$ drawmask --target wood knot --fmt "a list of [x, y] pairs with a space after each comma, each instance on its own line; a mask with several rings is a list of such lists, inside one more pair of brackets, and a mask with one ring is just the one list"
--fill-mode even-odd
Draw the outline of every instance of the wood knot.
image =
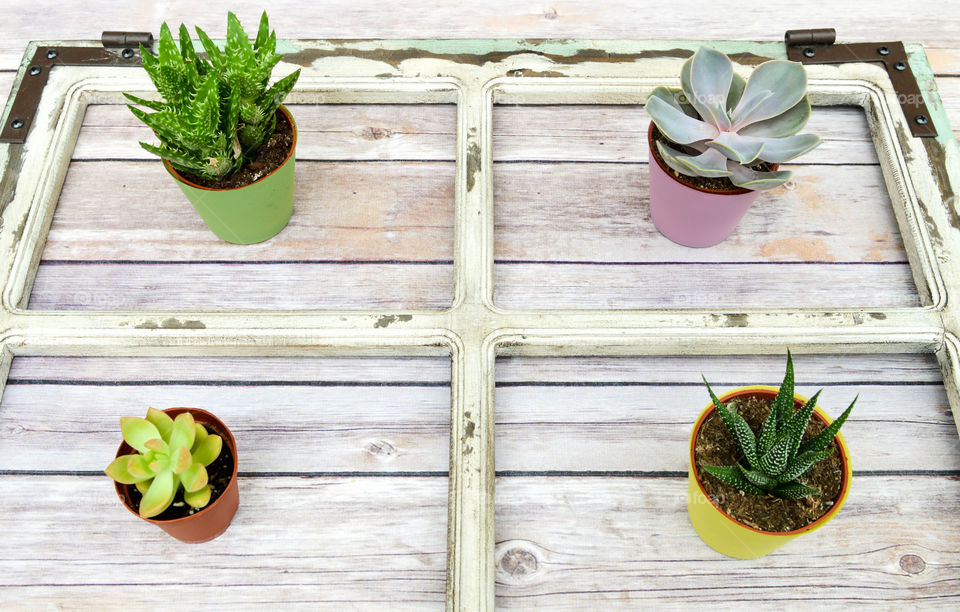
[[544, 18], [547, 20], [554, 20], [558, 17], [558, 13], [556, 9], [550, 6], [544, 13]]
[[902, 555], [899, 561], [900, 568], [909, 574], [918, 574], [924, 571], [926, 567], [925, 561], [920, 556], [912, 554]]
[[541, 570], [541, 554], [538, 548], [533, 543], [522, 540], [511, 540], [499, 543], [495, 556], [498, 580], [503, 583], [510, 584], [521, 584], [527, 582]]
[[363, 130], [360, 134], [361, 137], [368, 140], [379, 140], [384, 138], [388, 138], [394, 134], [394, 132], [388, 129], [371, 126]]
[[383, 460], [387, 460], [395, 458], [399, 453], [398, 449], [390, 442], [385, 440], [375, 440], [370, 442], [366, 446], [366, 451], [371, 455]]

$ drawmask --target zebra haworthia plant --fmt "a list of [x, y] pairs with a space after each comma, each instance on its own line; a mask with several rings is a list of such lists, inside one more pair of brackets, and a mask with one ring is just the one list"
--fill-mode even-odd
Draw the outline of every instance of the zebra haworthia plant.
[[153, 130], [161, 144], [157, 146], [141, 142], [142, 148], [169, 161], [174, 168], [211, 180], [221, 179], [251, 160], [261, 146], [274, 132], [276, 110], [298, 79], [300, 71], [296, 71], [267, 87], [273, 69], [282, 57], [276, 53], [276, 33], [270, 31], [267, 14], [263, 12], [255, 41], [251, 43], [236, 16], [228, 12], [227, 39], [222, 52], [199, 26], [195, 29], [206, 53], [205, 57], [197, 54], [186, 26], [179, 25], [179, 49], [166, 23], [162, 23], [158, 46], [158, 55], [154, 56], [141, 45], [142, 64], [163, 99], [158, 101], [125, 94], [134, 103], [156, 111], [151, 114], [130, 105], [132, 113]]
[[755, 190], [771, 189], [787, 181], [792, 174], [788, 171], [763, 171], [752, 167], [762, 162], [779, 163], [793, 159], [819, 145], [822, 141], [815, 135], [798, 133], [807, 123], [812, 109], [806, 94], [807, 78], [803, 66], [796, 62], [773, 60], [757, 66], [747, 80], [734, 72], [731, 60], [724, 53], [703, 46], [681, 67], [681, 90], [657, 87], [646, 100], [646, 110], [662, 135], [676, 145], [686, 146], [686, 152], [657, 141], [657, 149], [664, 163], [677, 172], [686, 176], [727, 177], [735, 186]]
[[814, 410], [820, 390], [799, 409], [794, 412], [794, 375], [792, 357], [788, 351], [786, 374], [758, 436], [737, 411], [733, 402], [728, 406], [721, 402], [704, 379], [716, 410], [736, 442], [741, 460], [730, 466], [700, 466], [704, 471], [746, 493], [759, 495], [770, 494], [777, 497], [800, 498], [819, 493], [818, 489], [802, 483], [799, 479], [818, 463], [831, 455], [834, 449], [830, 445], [856, 403], [857, 397], [843, 413], [820, 433], [806, 442], [801, 442]]
[[209, 433], [189, 412], [183, 412], [174, 419], [162, 411], [150, 408], [145, 418], [121, 417], [121, 431], [124, 439], [137, 453], [118, 457], [106, 468], [105, 473], [119, 483], [135, 485], [143, 495], [139, 508], [140, 517], [149, 518], [164, 512], [172, 503], [180, 487], [184, 489], [183, 500], [194, 508], [203, 508], [209, 503], [211, 494], [206, 467], [218, 457], [222, 448], [222, 438], [218, 435]]

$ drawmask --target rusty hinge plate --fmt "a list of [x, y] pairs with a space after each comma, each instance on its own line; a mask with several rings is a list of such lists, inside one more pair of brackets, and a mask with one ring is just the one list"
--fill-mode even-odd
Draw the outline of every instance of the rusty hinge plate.
[[836, 31], [830, 27], [820, 29], [790, 30], [785, 33], [785, 40], [788, 59], [806, 64], [816, 64], [866, 62], [883, 64], [897, 94], [899, 104], [915, 137], [937, 137], [937, 132], [915, 77], [910, 67], [907, 54], [902, 42], [856, 43], [835, 44]]
[[102, 38], [103, 47], [57, 46], [39, 46], [20, 78], [19, 87], [0, 131], [0, 143], [23, 143], [33, 122], [40, 99], [51, 69], [57, 66], [140, 66], [140, 56], [138, 46], [141, 42], [148, 46], [152, 44], [153, 36], [148, 33], [116, 32], [104, 32]]

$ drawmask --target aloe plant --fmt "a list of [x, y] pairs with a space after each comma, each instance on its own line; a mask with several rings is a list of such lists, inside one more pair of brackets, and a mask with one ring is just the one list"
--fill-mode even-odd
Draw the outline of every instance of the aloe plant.
[[170, 506], [181, 486], [184, 491], [183, 500], [194, 508], [202, 508], [209, 503], [211, 494], [206, 467], [218, 457], [222, 448], [222, 437], [210, 433], [187, 412], [181, 413], [174, 419], [162, 411], [150, 407], [145, 418], [121, 417], [121, 431], [124, 439], [137, 453], [118, 457], [105, 469], [106, 474], [121, 484], [133, 484], [143, 495], [138, 511], [141, 517], [149, 518], [160, 514]]
[[807, 78], [801, 63], [780, 60], [769, 61], [757, 66], [747, 80], [734, 72], [731, 60], [724, 53], [702, 46], [681, 68], [681, 90], [657, 87], [646, 100], [646, 110], [662, 135], [676, 145], [687, 147], [686, 152], [657, 141], [658, 152], [665, 163], [676, 172], [689, 176], [726, 177], [736, 186], [753, 190], [771, 189], [787, 181], [792, 174], [788, 171], [764, 171], [752, 168], [761, 162], [778, 163], [789, 161], [819, 145], [822, 140], [813, 134], [797, 134], [807, 123], [812, 109], [806, 94]]
[[298, 79], [300, 71], [296, 71], [267, 87], [273, 69], [283, 56], [276, 54], [276, 33], [270, 31], [266, 11], [262, 15], [256, 39], [252, 44], [232, 11], [228, 16], [226, 44], [222, 52], [199, 26], [196, 31], [206, 55], [198, 55], [185, 24], [179, 26], [179, 49], [167, 24], [162, 24], [156, 57], [141, 45], [142, 64], [162, 97], [159, 102], [125, 94], [130, 101], [156, 111], [152, 114], [128, 105], [134, 115], [152, 129], [161, 142], [159, 146], [141, 142], [144, 149], [169, 161], [174, 168], [210, 180], [223, 178], [252, 159], [256, 152], [275, 130], [275, 112]]
[[768, 494], [786, 498], [801, 498], [816, 494], [820, 490], [802, 483], [799, 479], [818, 463], [831, 455], [834, 449], [830, 445], [856, 403], [857, 397], [843, 413], [820, 433], [806, 442], [801, 442], [821, 391], [816, 392], [800, 409], [794, 411], [794, 373], [791, 354], [788, 350], [785, 376], [758, 436], [737, 411], [733, 401], [728, 407], [718, 399], [704, 377], [705, 383], [716, 410], [736, 442], [741, 460], [730, 466], [701, 466], [704, 471], [746, 493], [758, 495]]

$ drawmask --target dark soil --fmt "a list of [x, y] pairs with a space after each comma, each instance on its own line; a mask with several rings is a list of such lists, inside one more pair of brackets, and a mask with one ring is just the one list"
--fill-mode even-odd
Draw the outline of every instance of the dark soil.
[[276, 128], [274, 133], [259, 150], [255, 158], [235, 172], [217, 181], [211, 181], [186, 172], [179, 173], [194, 184], [215, 189], [230, 189], [242, 187], [253, 183], [269, 174], [278, 168], [288, 156], [294, 140], [292, 127], [285, 114], [278, 109], [276, 113]]
[[[831, 443], [834, 453], [814, 467], [798, 480], [804, 484], [821, 489], [820, 493], [801, 499], [784, 499], [769, 495], [759, 496], [745, 493], [700, 470], [701, 465], [732, 465], [738, 461], [745, 462], [719, 414], [715, 411], [704, 421], [695, 444], [695, 462], [703, 487], [707, 494], [724, 512], [745, 524], [764, 531], [785, 532], [803, 528], [827, 513], [833, 506], [841, 490], [843, 471], [842, 461], [835, 442]], [[772, 398], [745, 396], [735, 400], [737, 411], [757, 434], [769, 412]], [[820, 433], [826, 426], [814, 416], [810, 422], [804, 436], [804, 442]]]
[[[713, 191], [722, 191], [739, 192], [744, 189], [735, 185], [726, 177], [710, 177], [690, 176], [678, 173], [663, 162], [663, 168], [671, 175], [686, 184]], [[699, 152], [691, 148], [674, 143], [663, 136], [656, 127], [652, 124], [654, 143], [661, 142], [688, 155], [697, 156]], [[762, 162], [748, 167], [755, 170], [764, 172], [773, 170], [775, 166], [767, 162]], [[663, 161], [655, 144], [651, 150], [651, 154]], [[657, 163], [651, 159], [650, 163]]]
[[[211, 488], [211, 499], [205, 508], [210, 506], [219, 498], [229, 484], [234, 469], [234, 458], [228, 445], [224, 443], [219, 455], [210, 465], [206, 466], [208, 473], [208, 483]], [[204, 508], [195, 509], [183, 501], [183, 490], [181, 486], [172, 504], [162, 513], [150, 518], [154, 520], [172, 520], [192, 515]], [[135, 509], [139, 508], [142, 495], [134, 485], [128, 485], [128, 490], [130, 506]], [[216, 433], [212, 429], [210, 433]]]

